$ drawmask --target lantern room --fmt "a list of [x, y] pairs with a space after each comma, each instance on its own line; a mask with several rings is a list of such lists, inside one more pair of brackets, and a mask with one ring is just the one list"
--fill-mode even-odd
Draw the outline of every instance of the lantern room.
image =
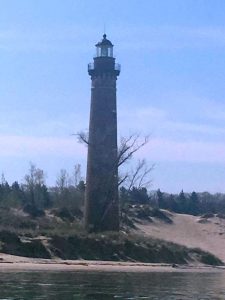
[[113, 44], [106, 38], [106, 34], [104, 34], [103, 37], [102, 41], [96, 44], [96, 57], [113, 57]]

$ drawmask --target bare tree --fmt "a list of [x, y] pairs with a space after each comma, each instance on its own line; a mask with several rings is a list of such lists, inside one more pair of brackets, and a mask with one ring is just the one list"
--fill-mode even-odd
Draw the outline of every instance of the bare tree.
[[77, 137], [78, 142], [83, 144], [88, 145], [89, 143], [89, 135], [87, 131], [82, 131], [78, 132], [75, 134], [71, 134]]
[[[119, 179], [118, 186], [125, 184], [130, 191], [135, 185], [136, 188], [149, 187], [152, 182], [150, 175], [154, 168], [154, 164], [149, 166], [146, 160], [143, 159], [138, 161], [135, 167], [128, 171], [123, 175], [120, 174]], [[140, 134], [132, 134], [126, 138], [122, 137], [120, 141], [120, 145], [118, 151], [118, 167], [120, 167], [126, 163], [131, 159], [132, 159], [133, 155], [137, 152], [149, 142], [149, 136], [140, 137]]]
[[2, 171], [1, 178], [1, 184], [4, 185], [6, 184], [6, 181], [4, 173]]
[[126, 137], [122, 137], [120, 140], [120, 145], [118, 148], [118, 163], [117, 161], [118, 167], [119, 167], [125, 163], [132, 158], [135, 153], [143, 147], [149, 142], [149, 136], [147, 136], [141, 137], [140, 134], [131, 134], [130, 136]]
[[144, 187], [147, 188], [152, 184], [151, 173], [154, 168], [154, 165], [149, 166], [145, 159], [141, 159], [143, 160], [138, 160], [137, 164], [134, 169], [133, 167], [131, 170], [131, 171], [126, 174], [125, 180], [122, 181], [125, 182], [125, 183], [129, 191], [134, 187], [136, 187], [138, 189], [140, 189]]
[[33, 189], [35, 185], [44, 185], [45, 183], [45, 175], [43, 170], [38, 168], [31, 162], [30, 165], [29, 173], [25, 175], [24, 180], [25, 178], [25, 184], [27, 188], [31, 190]]
[[61, 169], [56, 181], [56, 184], [59, 189], [60, 192], [62, 193], [67, 186], [68, 188], [69, 182], [69, 176], [68, 172], [64, 169]]
[[73, 178], [74, 186], [77, 187], [79, 183], [82, 179], [81, 172], [81, 165], [79, 164], [75, 164], [73, 172]]
[[33, 205], [37, 204], [40, 200], [42, 191], [41, 192], [41, 188], [45, 185], [45, 175], [43, 170], [38, 168], [32, 162], [30, 163], [30, 167], [28, 173], [29, 174], [26, 174], [24, 178], [25, 182], [24, 186], [26, 191], [28, 192], [31, 200], [31, 204]]
[[[150, 177], [150, 174], [154, 168], [154, 165], [149, 166], [145, 159], [138, 161], [136, 167], [127, 172], [123, 175], [120, 174], [119, 179], [118, 186], [126, 183], [128, 190], [131, 190], [134, 186], [138, 188], [147, 187], [151, 185], [152, 181]], [[143, 137], [138, 133], [134, 133], [126, 137], [121, 137], [118, 149], [118, 153], [117, 160], [115, 163], [115, 168], [121, 167], [131, 159], [132, 159], [133, 155], [137, 152], [149, 142], [149, 135]], [[89, 146], [88, 136], [88, 132], [81, 131], [74, 135], [76, 135], [78, 139], [78, 143], [79, 142]]]
[[[115, 164], [116, 164], [118, 168], [131, 159], [134, 154], [143, 147], [149, 142], [149, 137], [148, 135], [143, 137], [141, 137], [141, 135], [137, 133], [133, 133], [127, 137], [121, 137], [120, 139], [120, 143], [118, 149], [117, 163], [116, 161]], [[89, 145], [88, 134], [87, 132], [82, 131], [75, 134], [74, 135], [78, 137], [78, 142], [88, 145]]]

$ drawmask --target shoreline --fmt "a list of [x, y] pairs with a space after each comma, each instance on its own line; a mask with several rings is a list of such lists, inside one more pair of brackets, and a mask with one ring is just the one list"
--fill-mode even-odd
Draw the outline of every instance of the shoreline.
[[45, 259], [41, 259], [22, 257], [4, 254], [0, 254], [0, 272], [10, 272], [14, 271], [18, 272], [35, 271], [49, 271], [53, 272], [58, 271], [63, 272], [67, 271], [74, 272], [78, 271], [97, 272], [164, 272], [221, 272], [225, 271], [225, 266], [192, 265], [183, 265], [159, 263], [150, 263], [128, 262], [103, 261], [73, 260]]

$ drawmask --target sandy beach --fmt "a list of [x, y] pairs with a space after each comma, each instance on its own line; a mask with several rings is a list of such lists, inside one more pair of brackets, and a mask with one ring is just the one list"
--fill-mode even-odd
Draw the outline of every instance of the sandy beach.
[[0, 252], [0, 272], [13, 271], [78, 271], [97, 272], [95, 271], [116, 272], [218, 272], [225, 271], [225, 267], [214, 267], [202, 265], [182, 265], [160, 264], [147, 263], [129, 262], [100, 261], [72, 260], [48, 259], [39, 259], [22, 257], [4, 254]]
[[[218, 272], [225, 271], [225, 267], [216, 267], [203, 265], [196, 262], [196, 264], [180, 265], [174, 265], [162, 263], [150, 263], [128, 262], [102, 261], [73, 260], [49, 259], [42, 259], [23, 257], [0, 253], [0, 272], [3, 271], [84, 271], [129, 272]], [[170, 218], [173, 220], [173, 224], [167, 224], [157, 219], [152, 223], [137, 224], [139, 233], [156, 238], [169, 241], [192, 248], [200, 248], [203, 250], [208, 251], [217, 256], [223, 261], [225, 261], [225, 220], [215, 217], [208, 219], [202, 219], [198, 217], [187, 215], [182, 215], [169, 213]]]

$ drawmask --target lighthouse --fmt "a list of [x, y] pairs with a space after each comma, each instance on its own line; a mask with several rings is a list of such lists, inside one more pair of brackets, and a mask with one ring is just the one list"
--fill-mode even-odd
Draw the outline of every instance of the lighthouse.
[[87, 170], [86, 180], [85, 203], [85, 229], [90, 232], [115, 231], [119, 231], [119, 212], [118, 189], [118, 164], [117, 141], [117, 111], [116, 88], [116, 82], [120, 72], [120, 65], [115, 63], [115, 59], [113, 55], [113, 44], [107, 38], [105, 33], [102, 40], [96, 44], [96, 55], [93, 60], [93, 62], [88, 64], [88, 72], [91, 78], [91, 100], [88, 145]]

